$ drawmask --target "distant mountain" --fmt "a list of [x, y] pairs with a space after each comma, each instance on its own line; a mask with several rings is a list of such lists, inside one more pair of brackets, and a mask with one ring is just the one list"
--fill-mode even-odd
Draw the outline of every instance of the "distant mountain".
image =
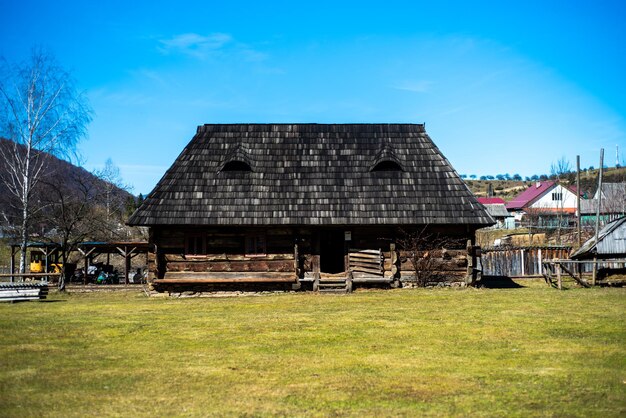
[[[41, 181], [34, 190], [33, 203], [49, 200], [51, 196], [50, 189], [54, 187], [62, 187], [64, 194], [78, 194], [82, 192], [81, 187], [88, 183], [93, 190], [99, 190], [101, 194], [106, 190], [111, 210], [118, 212], [122, 217], [126, 216], [127, 212], [133, 210], [137, 200], [131, 193], [105, 181], [81, 167], [76, 166], [67, 161], [58, 158], [50, 154], [42, 153], [41, 158], [45, 159], [45, 173]], [[1, 229], [7, 229], [8, 225], [20, 218], [19, 211], [19, 206], [3, 180], [8, 178], [9, 171], [3, 158], [0, 158], [0, 225]], [[14, 143], [6, 139], [0, 138], [0, 153], [10, 155], [13, 151]]]

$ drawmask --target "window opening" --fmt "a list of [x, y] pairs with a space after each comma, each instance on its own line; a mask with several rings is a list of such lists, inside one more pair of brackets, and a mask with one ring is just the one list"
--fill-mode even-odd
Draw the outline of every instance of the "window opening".
[[247, 234], [245, 240], [245, 252], [246, 256], [264, 256], [267, 254], [266, 245], [266, 237], [265, 233], [258, 233], [254, 234]]
[[185, 243], [185, 254], [192, 255], [206, 255], [206, 236], [203, 234], [191, 234], [186, 236]]

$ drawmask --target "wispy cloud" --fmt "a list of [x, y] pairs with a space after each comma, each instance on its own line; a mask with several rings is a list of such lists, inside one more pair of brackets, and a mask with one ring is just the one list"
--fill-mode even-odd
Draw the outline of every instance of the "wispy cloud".
[[413, 92], [416, 93], [425, 93], [429, 91], [434, 82], [427, 80], [420, 80], [416, 81], [408, 81], [402, 82], [392, 87], [398, 90]]
[[118, 106], [143, 106], [152, 103], [154, 99], [151, 96], [138, 92], [119, 90], [121, 91], [113, 91], [107, 88], [101, 88], [90, 91], [90, 98], [93, 100], [106, 102], [114, 104]]
[[219, 53], [226, 53], [240, 60], [248, 62], [258, 63], [266, 61], [268, 57], [267, 53], [258, 50], [248, 44], [237, 41], [234, 37], [229, 34], [223, 33], [216, 33], [205, 35], [194, 33], [187, 33], [174, 36], [170, 38], [158, 40], [158, 45], [157, 49], [164, 55], [171, 55], [178, 54], [202, 60]]
[[205, 58], [210, 54], [222, 48], [233, 41], [232, 35], [222, 33], [215, 33], [207, 35], [202, 35], [194, 33], [187, 33], [176, 35], [167, 39], [163, 39], [159, 40], [159, 50], [165, 54], [178, 53], [198, 58]]

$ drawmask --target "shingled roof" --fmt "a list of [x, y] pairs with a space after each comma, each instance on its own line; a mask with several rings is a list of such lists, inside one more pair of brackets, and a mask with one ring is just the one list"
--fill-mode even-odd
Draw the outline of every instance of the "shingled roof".
[[[421, 124], [214, 124], [199, 126], [196, 134], [129, 221], [129, 225], [325, 225], [460, 224], [480, 227], [494, 224], [493, 220], [431, 140]], [[235, 171], [226, 170], [230, 165]]]

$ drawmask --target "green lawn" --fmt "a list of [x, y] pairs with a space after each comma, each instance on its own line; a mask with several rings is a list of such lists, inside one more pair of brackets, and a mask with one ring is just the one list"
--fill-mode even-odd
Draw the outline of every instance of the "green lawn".
[[291, 416], [626, 416], [626, 289], [574, 289], [561, 292], [533, 282], [521, 282], [528, 287], [517, 289], [430, 289], [357, 292], [350, 295], [282, 294], [251, 297], [196, 299], [147, 299], [143, 294], [131, 292], [88, 294], [50, 295], [50, 301], [0, 305], [0, 416], [204, 416], [208, 415]]

